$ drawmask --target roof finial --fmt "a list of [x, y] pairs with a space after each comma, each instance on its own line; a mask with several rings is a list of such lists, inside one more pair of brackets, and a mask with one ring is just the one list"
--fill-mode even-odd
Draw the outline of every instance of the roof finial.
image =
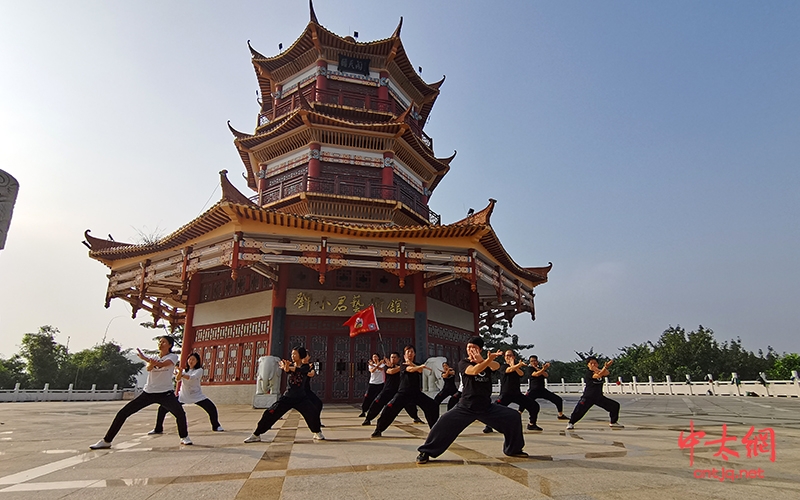
[[394, 32], [392, 36], [392, 38], [395, 38], [400, 36], [400, 34], [403, 22], [403, 18], [401, 15], [399, 23]]
[[310, 22], [312, 22], [316, 24], [319, 24], [317, 17], [315, 13], [312, 0], [309, 0], [310, 18]]

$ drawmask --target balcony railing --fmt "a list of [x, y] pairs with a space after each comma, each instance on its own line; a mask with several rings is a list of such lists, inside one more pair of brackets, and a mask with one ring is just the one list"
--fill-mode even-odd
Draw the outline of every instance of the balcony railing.
[[[306, 174], [288, 179], [264, 191], [262, 202], [265, 206], [301, 192], [307, 192], [375, 199], [398, 200], [434, 225], [441, 225], [441, 216], [432, 211], [419, 197], [405, 189], [399, 189], [395, 186], [384, 186], [380, 182], [340, 180], [338, 176], [333, 179], [311, 178]], [[256, 195], [250, 198], [253, 202], [258, 203], [260, 197]]]
[[[379, 99], [378, 97], [341, 90], [326, 90], [318, 89], [313, 85], [309, 85], [301, 89], [302, 94], [308, 102], [315, 102], [390, 113], [394, 115], [400, 115], [403, 111], [394, 99]], [[274, 117], [282, 116], [300, 107], [299, 93], [295, 92], [279, 101], [274, 110]], [[433, 139], [424, 132], [421, 125], [412, 116], [407, 116], [405, 120], [413, 132], [432, 152], [433, 148]], [[259, 127], [269, 122], [271, 117], [263, 113], [259, 118]]]

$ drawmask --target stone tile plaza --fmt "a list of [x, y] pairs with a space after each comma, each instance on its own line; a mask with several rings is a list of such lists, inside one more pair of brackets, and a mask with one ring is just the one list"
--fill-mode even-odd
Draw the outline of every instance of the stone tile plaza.
[[[227, 431], [216, 434], [209, 429], [206, 414], [193, 404], [186, 407], [193, 446], [180, 446], [174, 426], [169, 420], [163, 436], [147, 436], [155, 417], [155, 406], [131, 416], [110, 450], [89, 451], [87, 446], [99, 438], [123, 402], [7, 403], [2, 406], [0, 430], [0, 500], [81, 498], [150, 499], [183, 497], [225, 499], [284, 498], [384, 499], [407, 493], [426, 498], [659, 499], [697, 498], [702, 499], [748, 498], [792, 499], [800, 497], [800, 418], [797, 399], [693, 396], [613, 396], [622, 404], [621, 419], [625, 429], [609, 430], [605, 411], [594, 409], [571, 431], [565, 431], [552, 406], [544, 403], [538, 421], [544, 432], [525, 432], [527, 459], [504, 457], [500, 433], [483, 434], [481, 423], [472, 424], [443, 455], [421, 466], [413, 460], [429, 429], [424, 425], [413, 425], [405, 413], [378, 439], [370, 439], [371, 427], [362, 427], [356, 405], [330, 405], [322, 413], [327, 441], [314, 442], [299, 413], [292, 411], [257, 443], [243, 444], [262, 412], [245, 405], [220, 405], [220, 420]], [[752, 457], [743, 441], [750, 428], [774, 430], [774, 462], [765, 447], [754, 447]], [[690, 449], [678, 446], [681, 433], [688, 444], [690, 427], [706, 433], [693, 448], [693, 466]], [[723, 423], [726, 427], [727, 462], [719, 455]], [[565, 396], [565, 411], [575, 405], [578, 395]]]

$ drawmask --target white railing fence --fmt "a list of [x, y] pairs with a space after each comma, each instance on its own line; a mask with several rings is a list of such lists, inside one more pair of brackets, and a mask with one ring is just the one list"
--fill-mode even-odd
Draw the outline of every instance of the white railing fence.
[[137, 388], [120, 388], [116, 385], [110, 390], [97, 390], [95, 383], [90, 390], [77, 390], [73, 389], [73, 384], [70, 384], [68, 389], [53, 390], [49, 388], [49, 384], [45, 384], [44, 389], [20, 389], [20, 385], [18, 382], [13, 389], [0, 389], [0, 402], [33, 402], [56, 401], [107, 401], [127, 399], [136, 394]]
[[[778, 397], [800, 397], [800, 378], [797, 371], [793, 371], [791, 380], [768, 380], [762, 375], [762, 380], [750, 381], [741, 381], [736, 373], [733, 373], [730, 381], [717, 381], [708, 376], [702, 381], [693, 381], [688, 378], [684, 381], [676, 382], [668, 375], [665, 382], [655, 382], [651, 375], [646, 382], [638, 381], [636, 377], [627, 382], [620, 377], [616, 382], [605, 379], [604, 394], [679, 395], [743, 396]], [[581, 394], [585, 386], [584, 379], [579, 383], [565, 383], [563, 379], [560, 383], [547, 382], [547, 388], [554, 392], [569, 394]], [[495, 392], [499, 392], [499, 384], [495, 384]]]

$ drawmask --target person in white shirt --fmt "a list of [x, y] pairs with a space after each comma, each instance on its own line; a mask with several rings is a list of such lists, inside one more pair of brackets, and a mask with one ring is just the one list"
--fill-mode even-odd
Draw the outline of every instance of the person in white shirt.
[[[213, 402], [202, 393], [201, 384], [201, 380], [203, 376], [203, 368], [200, 356], [196, 353], [191, 353], [187, 359], [187, 365], [183, 371], [178, 370], [176, 377], [180, 382], [180, 388], [178, 394], [178, 399], [181, 404], [195, 404], [205, 410], [208, 415], [213, 431], [218, 432], [224, 431], [219, 422], [217, 409]], [[159, 406], [157, 416], [155, 427], [147, 434], [162, 434], [164, 420], [168, 411], [164, 406]]]
[[144, 408], [153, 404], [158, 404], [166, 408], [176, 418], [181, 444], [191, 446], [192, 442], [188, 435], [186, 415], [174, 392], [172, 378], [173, 372], [179, 360], [178, 355], [171, 352], [175, 340], [168, 336], [160, 336], [158, 340], [159, 357], [148, 357], [137, 348], [138, 357], [147, 363], [146, 368], [148, 375], [147, 381], [141, 394], [126, 404], [116, 415], [104, 438], [88, 448], [93, 449], [106, 449], [111, 447], [111, 443], [124, 424], [127, 418]]
[[384, 388], [386, 373], [385, 375], [386, 364], [381, 361], [381, 357], [378, 353], [374, 353], [371, 360], [368, 363], [368, 368], [370, 373], [370, 377], [368, 385], [368, 389], [362, 403], [362, 410], [359, 417], [365, 417], [368, 410], [371, 404]]

